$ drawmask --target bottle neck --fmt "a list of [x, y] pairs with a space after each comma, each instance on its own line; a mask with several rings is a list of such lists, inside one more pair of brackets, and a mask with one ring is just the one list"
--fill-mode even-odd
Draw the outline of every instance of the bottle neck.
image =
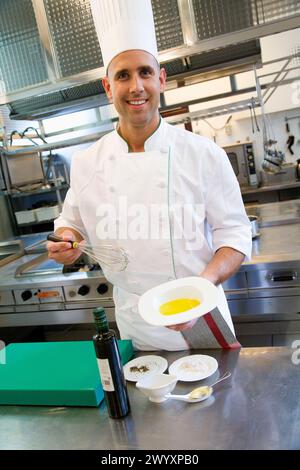
[[95, 326], [98, 333], [100, 334], [104, 334], [108, 332], [109, 331], [109, 327], [108, 323], [104, 309], [98, 308], [100, 309], [95, 309], [93, 313], [94, 315]]
[[107, 320], [106, 321], [102, 321], [96, 320], [95, 323], [97, 333], [102, 334], [107, 333], [109, 330], [109, 328]]

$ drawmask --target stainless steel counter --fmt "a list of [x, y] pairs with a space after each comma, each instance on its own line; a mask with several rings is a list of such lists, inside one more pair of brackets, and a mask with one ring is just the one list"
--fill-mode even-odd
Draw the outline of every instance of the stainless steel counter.
[[292, 225], [287, 224], [278, 226], [259, 227], [260, 236], [254, 239], [252, 243], [252, 254], [251, 261], [244, 263], [241, 268], [241, 271], [256, 269], [262, 269], [262, 265], [271, 268], [274, 264], [295, 262], [293, 261], [299, 262], [300, 258], [300, 223], [290, 224]]
[[67, 273], [62, 273], [63, 266], [57, 263], [53, 260], [45, 260], [37, 269], [33, 268], [32, 270], [17, 278], [15, 276], [16, 269], [24, 263], [34, 260], [38, 255], [29, 254], [31, 255], [26, 255], [4, 266], [0, 270], [0, 290], [7, 288], [20, 289], [28, 287], [47, 287], [68, 285], [69, 286], [86, 282], [90, 279], [103, 279], [103, 271], [94, 271]]
[[252, 257], [250, 262], [245, 262], [241, 267], [240, 272], [256, 269], [262, 269], [273, 268], [280, 264], [290, 265], [290, 262], [298, 262], [300, 259], [300, 199], [273, 203], [249, 205], [245, 207], [248, 215], [254, 215], [258, 217], [259, 229], [260, 236], [253, 239], [252, 252]]
[[[132, 413], [122, 420], [113, 420], [108, 417], [106, 407], [103, 402], [99, 409], [51, 407], [1, 406], [0, 449], [116, 449], [120, 450], [133, 449], [292, 449], [300, 449], [300, 403], [299, 399], [300, 379], [300, 365], [292, 364], [292, 351], [285, 348], [252, 348], [239, 351], [207, 351], [218, 360], [220, 370], [211, 377], [199, 383], [212, 383], [217, 376], [228, 370], [232, 372], [232, 379], [216, 386], [214, 395], [206, 402], [191, 404], [173, 400], [158, 404], [152, 403], [136, 389], [133, 383], [128, 384]], [[195, 387], [199, 382], [193, 383], [178, 383], [174, 392], [184, 393]], [[163, 353], [169, 363], [189, 353], [185, 352]]]
[[223, 284], [237, 335], [241, 344], [249, 346], [256, 345], [289, 345], [300, 336], [300, 200], [295, 200], [247, 207], [247, 212], [258, 216], [260, 236], [253, 240], [251, 261], [244, 263], [236, 274]]
[[296, 188], [300, 187], [300, 181], [295, 180], [295, 181], [283, 183], [273, 184], [257, 187], [251, 187], [243, 188], [242, 186], [241, 190], [242, 194], [260, 193], [264, 192], [273, 191], [279, 190]]
[[259, 219], [260, 226], [263, 227], [275, 226], [289, 224], [300, 223], [300, 199], [295, 199], [297, 200], [292, 200], [272, 203], [262, 204], [258, 204], [246, 205], [246, 211], [248, 215], [256, 215]]

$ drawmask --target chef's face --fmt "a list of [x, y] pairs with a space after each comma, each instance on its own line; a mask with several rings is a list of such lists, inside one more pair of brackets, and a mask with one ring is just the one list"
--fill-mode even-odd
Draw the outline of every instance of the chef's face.
[[159, 121], [159, 115], [158, 110], [160, 97], [160, 93], [164, 91], [166, 76], [164, 68], [160, 70], [156, 59], [150, 54], [144, 51], [138, 50], [133, 50], [124, 52], [115, 57], [109, 65], [107, 77], [103, 78], [103, 85], [110, 101], [113, 102], [120, 118], [120, 125], [139, 127], [148, 126], [152, 124], [157, 125]]

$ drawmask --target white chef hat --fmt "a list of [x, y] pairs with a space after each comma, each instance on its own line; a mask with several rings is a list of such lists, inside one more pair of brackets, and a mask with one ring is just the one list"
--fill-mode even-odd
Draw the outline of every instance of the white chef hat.
[[158, 61], [158, 55], [153, 15], [152, 10], [151, 0], [91, 0], [91, 6], [93, 18], [102, 54], [104, 65], [107, 68], [112, 59], [119, 54], [126, 51], [139, 49], [151, 53]]

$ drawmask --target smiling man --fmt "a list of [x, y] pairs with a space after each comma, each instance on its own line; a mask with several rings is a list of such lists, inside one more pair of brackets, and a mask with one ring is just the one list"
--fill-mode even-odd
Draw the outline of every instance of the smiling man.
[[160, 93], [163, 92], [166, 80], [166, 74], [164, 69], [160, 69], [157, 61], [154, 56], [147, 52], [142, 50], [134, 50], [121, 53], [114, 58], [110, 63], [108, 69], [107, 77], [104, 78], [103, 83], [107, 96], [113, 103], [119, 115], [119, 133], [132, 147], [130, 148], [133, 152], [144, 151], [144, 144], [147, 139], [157, 128], [159, 124], [160, 118], [158, 110], [160, 102]]
[[[135, 349], [148, 350], [181, 350], [190, 348], [224, 347], [225, 342], [220, 340], [220, 331], [213, 328], [211, 320], [203, 324], [202, 319], [168, 327], [148, 325], [138, 313], [138, 300], [146, 290], [173, 279], [199, 275], [218, 285], [218, 316], [233, 335], [234, 329], [225, 296], [221, 284], [237, 270], [245, 258], [251, 256], [251, 227], [245, 212], [238, 184], [225, 152], [209, 140], [167, 124], [159, 115], [160, 93], [164, 91], [166, 76], [165, 70], [159, 67], [151, 0], [91, 0], [92, 11], [107, 75], [103, 80], [105, 91], [119, 114], [119, 123], [116, 130], [106, 135], [86, 150], [78, 152], [72, 159], [71, 182], [62, 213], [55, 223], [56, 233], [67, 239], [88, 240], [93, 246], [103, 242], [122, 246], [128, 254], [129, 263], [125, 271], [119, 272], [103, 269], [106, 278], [113, 284], [116, 319], [122, 339], [132, 339]], [[69, 242], [48, 243], [49, 257], [66, 264], [74, 262], [81, 252], [71, 249]]]

